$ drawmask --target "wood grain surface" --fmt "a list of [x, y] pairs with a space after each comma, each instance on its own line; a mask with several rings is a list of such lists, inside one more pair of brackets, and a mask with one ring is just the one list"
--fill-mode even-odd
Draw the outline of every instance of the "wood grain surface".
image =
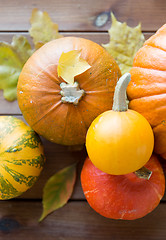
[[29, 21], [31, 14], [33, 8], [38, 8], [43, 11], [47, 11], [55, 22], [59, 24], [59, 29], [62, 31], [103, 31], [107, 30], [110, 25], [110, 20], [106, 25], [101, 28], [96, 27], [95, 24], [96, 17], [103, 12], [107, 12], [112, 11], [115, 15], [121, 22], [126, 21], [131, 26], [136, 26], [140, 22], [142, 23], [142, 27], [144, 31], [152, 31], [156, 30], [165, 23], [166, 4], [165, 0], [147, 0], [149, 1], [141, 0], [93, 0], [49, 0], [48, 2], [43, 0], [31, 0], [27, 1], [19, 0], [9, 0], [3, 1], [1, 0], [0, 5], [0, 31], [24, 31], [28, 30], [29, 26]]
[[165, 204], [161, 204], [150, 214], [140, 219], [134, 221], [114, 220], [108, 219], [101, 216], [90, 208], [90, 206], [84, 201], [69, 202], [66, 206], [49, 215], [42, 223], [37, 223], [41, 213], [42, 206], [40, 201], [13, 201], [7, 202], [3, 201], [0, 205], [0, 239], [4, 240], [21, 240], [25, 239], [32, 240], [53, 240], [51, 239], [60, 240], [102, 240], [140, 240], [144, 239], [149, 240], [165, 240], [166, 218]]
[[[55, 144], [48, 141], [42, 137], [45, 151], [46, 159], [45, 166], [36, 184], [29, 190], [21, 196], [15, 199], [6, 201], [0, 201], [0, 240], [39, 240], [50, 240], [54, 239], [59, 240], [132, 240], [166, 240], [166, 195], [163, 199], [158, 207], [144, 218], [133, 221], [127, 221], [106, 219], [91, 209], [84, 197], [80, 181], [80, 174], [83, 162], [87, 155], [84, 146], [79, 146], [72, 148]], [[160, 27], [166, 22], [166, 0], [107, 0], [103, 1], [99, 0], [51, 0], [47, 1], [43, 0], [31, 0], [27, 1], [19, 0], [8, 0], [4, 1], [0, 0], [0, 41], [11, 42], [13, 35], [17, 34], [26, 35], [32, 44], [28, 31], [30, 26], [29, 21], [33, 7], [43, 11], [47, 11], [54, 22], [58, 23], [60, 32], [65, 36], [74, 36], [86, 38], [101, 44], [109, 42], [109, 36], [107, 31], [111, 25], [110, 18], [103, 27], [96, 27], [95, 22], [97, 17], [104, 12], [109, 13], [111, 10], [119, 21], [125, 21], [131, 26], [135, 26], [141, 21], [144, 36], [147, 39]], [[58, 171], [79, 160], [77, 171], [77, 179], [72, 197], [67, 205], [51, 214], [42, 222], [38, 224], [38, 220], [42, 212], [42, 204], [41, 200], [44, 185], [49, 178]], [[0, 115], [13, 115], [25, 121], [18, 106], [17, 101], [11, 102], [6, 101], [3, 97], [3, 92], [0, 90]], [[164, 168], [166, 172], [166, 162], [163, 162]]]

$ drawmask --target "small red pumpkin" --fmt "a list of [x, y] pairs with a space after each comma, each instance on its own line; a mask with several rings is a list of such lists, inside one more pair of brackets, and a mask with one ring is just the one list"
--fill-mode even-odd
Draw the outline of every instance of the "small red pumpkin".
[[[35, 131], [49, 140], [60, 144], [69, 145], [82, 144], [84, 143], [87, 130], [92, 121], [101, 113], [111, 108], [115, 86], [121, 74], [118, 66], [115, 61], [104, 48], [93, 42], [82, 38], [72, 37], [64, 37], [50, 42], [46, 44], [34, 53], [25, 64], [19, 78], [18, 85], [18, 103], [24, 117], [28, 123]], [[84, 93], [78, 103], [66, 102], [63, 101], [63, 88], [66, 87], [62, 78], [58, 77], [57, 68], [59, 59], [62, 53], [71, 51], [72, 50], [81, 50], [81, 58], [87, 61], [91, 68], [85, 72], [75, 77], [75, 81], [79, 84], [72, 85], [75, 89]]]
[[149, 180], [137, 177], [135, 173], [132, 173], [124, 175], [110, 175], [103, 172], [96, 168], [92, 163], [89, 158], [86, 159], [81, 173], [81, 182], [84, 193], [87, 200], [90, 205], [95, 211], [104, 216], [108, 218], [117, 219], [133, 220], [134, 219], [140, 218], [151, 212], [152, 210], [156, 208], [164, 194], [165, 188], [165, 179], [163, 171], [161, 166], [155, 154], [151, 158], [145, 166], [153, 172]]
[[127, 91], [128, 97], [130, 101], [129, 108], [134, 110], [140, 113], [148, 120], [151, 125], [153, 129], [155, 139], [155, 143], [154, 148], [155, 153], [159, 154], [166, 159], [166, 23], [151, 37], [145, 42], [143, 47], [138, 51], [134, 59], [133, 67], [130, 72], [131, 74], [131, 81], [129, 84]]

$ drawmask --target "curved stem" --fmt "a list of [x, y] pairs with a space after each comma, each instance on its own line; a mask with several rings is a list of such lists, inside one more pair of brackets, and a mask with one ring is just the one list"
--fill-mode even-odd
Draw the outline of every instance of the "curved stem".
[[126, 89], [131, 79], [131, 77], [130, 73], [125, 73], [119, 80], [117, 83], [116, 87], [115, 88], [113, 104], [112, 110], [115, 111], [119, 111], [119, 112], [123, 111], [127, 111], [128, 107], [128, 105], [126, 101]]

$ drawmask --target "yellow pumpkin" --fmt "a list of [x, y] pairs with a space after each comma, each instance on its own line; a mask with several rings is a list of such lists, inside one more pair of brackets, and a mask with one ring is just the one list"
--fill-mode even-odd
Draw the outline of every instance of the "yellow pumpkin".
[[104, 112], [95, 119], [92, 123], [87, 133], [86, 140], [86, 146], [88, 154], [93, 164], [102, 171], [109, 174], [116, 175], [127, 174], [136, 171], [145, 165], [150, 158], [153, 150], [154, 143], [154, 139], [153, 132], [147, 120], [140, 114], [135, 111], [128, 109], [125, 98], [126, 88], [130, 79], [130, 74], [125, 74], [119, 80], [115, 89], [114, 99], [113, 106], [112, 110]]

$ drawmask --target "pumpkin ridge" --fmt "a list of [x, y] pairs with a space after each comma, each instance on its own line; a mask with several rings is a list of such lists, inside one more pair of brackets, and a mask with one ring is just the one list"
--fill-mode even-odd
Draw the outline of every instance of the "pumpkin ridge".
[[58, 106], [62, 104], [63, 103], [59, 100], [60, 101], [56, 102], [57, 103], [51, 106], [51, 107], [44, 116], [43, 116], [34, 123], [32, 124], [32, 128], [36, 125], [44, 118], [47, 116], [49, 116], [47, 115], [51, 113], [50, 112], [54, 111]]
[[148, 68], [146, 67], [141, 66], [137, 65], [134, 65], [133, 68], [136, 67], [141, 68], [139, 69], [143, 68], [141, 69], [145, 69], [149, 70], [147, 69], [158, 71], [165, 72], [166, 70], [164, 70], [153, 68], [149, 66]]
[[164, 52], [166, 52], [166, 51], [161, 48], [161, 47], [151, 44], [151, 42], [149, 42], [143, 46], [150, 46], [150, 47], [159, 49]]
[[[10, 152], [8, 153], [13, 152], [20, 151], [22, 150], [21, 146], [23, 147], [38, 148], [39, 144], [39, 138], [33, 130], [27, 130], [26, 133], [22, 134], [22, 136], [13, 142], [14, 145], [9, 147], [5, 152]], [[17, 147], [20, 146], [20, 148]]]
[[66, 133], [67, 127], [68, 118], [69, 114], [69, 110], [70, 106], [68, 105], [67, 104], [68, 107], [66, 115], [65, 122], [64, 127], [65, 125], [64, 131], [62, 135], [63, 137], [62, 136], [62, 141], [64, 141]]
[[[136, 66], [136, 65], [132, 67], [133, 71], [135, 69], [141, 70], [141, 69], [145, 70], [144, 69], [148, 71], [149, 71], [149, 70], [153, 72], [153, 71], [159, 73], [157, 72], [162, 72], [162, 73], [166, 71], [162, 70], [156, 69], [151, 69], [144, 67], [140, 66], [142, 67], [138, 66]], [[148, 72], [147, 74], [149, 74]], [[132, 73], [132, 72], [131, 71], [131, 73]], [[164, 80], [164, 82], [165, 82], [165, 81]]]
[[[57, 78], [54, 76], [55, 75], [47, 71], [48, 68], [52, 66], [55, 66], [56, 70], [57, 68], [57, 64], [52, 63], [52, 64], [47, 65], [45, 68], [41, 69], [41, 71], [36, 75], [35, 76], [36, 78], [40, 78], [40, 75], [43, 73], [45, 73], [51, 81], [53, 81], [55, 84], [59, 85], [62, 81], [59, 79], [61, 78]], [[57, 82], [53, 80], [59, 80]]]
[[130, 101], [132, 99], [137, 99], [141, 97], [153, 95], [162, 93], [161, 94], [166, 92], [166, 83], [165, 85], [166, 79], [166, 71], [162, 71], [158, 70], [144, 68], [138, 67], [133, 67], [130, 72], [132, 77], [132, 81], [129, 84], [128, 88], [127, 89], [127, 93]]
[[[31, 93], [32, 92], [35, 93], [47, 93], [47, 95], [51, 94], [49, 95], [55, 95], [56, 97], [56, 94], [59, 94], [60, 90], [57, 90], [53, 91], [55, 90], [50, 91], [49, 89], [47, 90], [43, 90], [39, 89], [37, 90], [31, 89]], [[29, 93], [30, 93], [30, 91], [28, 90], [24, 90], [24, 92]]]
[[79, 108], [77, 108], [77, 111], [81, 118], [81, 120], [84, 125], [85, 129], [88, 129], [88, 127], [85, 122], [83, 116], [82, 118], [81, 110], [80, 112]]
[[[33, 89], [31, 86], [30, 90], [27, 91], [26, 88], [30, 88], [28, 87], [25, 88], [24, 84], [25, 85], [29, 85], [28, 79], [26, 78], [25, 77], [26, 81], [24, 83], [23, 82], [21, 86], [18, 81], [17, 90], [17, 91], [19, 95], [20, 91], [29, 92]], [[30, 74], [34, 77], [33, 78], [36, 85], [36, 80], [39, 85], [40, 83], [40, 87], [43, 87], [45, 89], [46, 86], [47, 88], [47, 84], [43, 84], [42, 79], [41, 81], [42, 77], [42, 76], [39, 75], [38, 79], [36, 74], [35, 77], [32, 73]], [[50, 78], [52, 77], [48, 78], [52, 80], [55, 85], [54, 89], [55, 88], [56, 90], [56, 86], [59, 86], [59, 82], [57, 83]], [[21, 78], [21, 73], [20, 76]]]
[[[103, 78], [102, 75], [104, 75], [105, 77], [106, 71], [107, 69], [109, 72], [112, 68], [112, 67], [111, 68], [110, 70], [110, 65], [111, 66], [116, 67], [113, 65], [116, 63], [115, 59], [111, 57], [112, 59], [112, 64], [111, 62], [109, 66], [109, 67], [107, 67], [103, 68], [101, 72], [99, 72], [101, 73], [96, 75], [98, 76], [94, 77], [94, 72], [93, 74], [93, 78], [91, 77], [87, 78], [86, 82], [85, 80], [83, 81], [79, 81], [79, 76], [77, 81], [77, 78], [75, 78], [75, 82], [76, 81], [80, 84], [80, 88], [84, 90], [86, 93], [86, 89], [84, 89], [84, 87], [86, 88], [85, 86], [90, 84], [88, 83], [94, 81], [94, 78], [96, 82], [100, 82], [101, 81], [96, 78], [98, 77], [99, 79]], [[102, 65], [102, 61], [103, 63], [104, 61], [105, 56], [101, 56], [103, 57], [99, 59], [96, 59], [94, 63], [94, 60], [93, 63], [90, 63], [91, 67], [88, 71], [93, 72], [94, 70], [99, 68], [99, 65]], [[114, 73], [116, 72], [117, 76], [118, 79], [119, 73], [118, 69], [115, 71], [114, 69]], [[86, 72], [81, 75], [86, 74], [87, 74], [87, 72]], [[108, 77], [110, 76], [108, 73]], [[109, 57], [110, 59], [110, 54]]]
[[146, 98], [145, 99], [152, 97], [158, 96], [166, 94], [166, 93], [159, 93], [157, 94], [150, 94], [145, 96], [139, 97], [141, 96], [137, 97], [135, 95], [135, 97], [131, 99], [129, 98], [130, 101], [135, 100], [142, 99]]
[[[99, 109], [95, 104], [96, 103], [92, 104], [94, 103], [88, 101], [84, 99], [81, 101], [87, 103], [87, 104], [92, 106], [96, 109], [100, 111], [100, 107]], [[111, 97], [111, 96], [110, 95], [110, 97]]]
[[[164, 176], [163, 170], [161, 166], [160, 167], [159, 169], [159, 161], [158, 164], [155, 158], [153, 159], [153, 163], [152, 167], [155, 163], [156, 164], [158, 165], [158, 168], [154, 168], [154, 167], [150, 169], [152, 172], [152, 174], [154, 174], [160, 176], [161, 179], [161, 173], [162, 171], [162, 176]], [[159, 202], [162, 198], [164, 194], [164, 191], [162, 195], [161, 193], [160, 195], [159, 190], [157, 190], [156, 185], [154, 182], [155, 181], [147, 181], [147, 183], [152, 190], [153, 188], [153, 190], [156, 194], [159, 200]], [[164, 181], [165, 183], [165, 177], [163, 177]], [[147, 166], [149, 163], [148, 161], [148, 163]], [[152, 177], [154, 176], [150, 176]]]
[[27, 165], [32, 166], [36, 168], [43, 168], [45, 161], [44, 155], [43, 154], [39, 154], [41, 155], [35, 157], [31, 159], [10, 159], [12, 160], [6, 159], [4, 159], [1, 161], [15, 165]]
[[32, 175], [27, 176], [27, 177], [19, 172], [18, 172], [15, 170], [10, 168], [6, 165], [1, 164], [1, 167], [4, 168], [5, 171], [9, 173], [14, 180], [20, 184], [24, 183], [26, 186], [31, 187], [36, 181], [38, 177], [39, 176], [30, 176]]
[[[147, 113], [144, 108], [141, 112], [140, 109], [133, 107], [132, 105], [132, 108], [130, 103], [129, 105], [129, 109], [133, 110], [137, 111], [135, 110], [136, 108], [138, 113], [139, 113], [145, 117], [148, 121], [150, 124], [152, 128], [153, 129], [161, 124], [164, 119], [162, 118], [161, 120], [159, 113], [158, 114], [155, 120], [152, 116], [147, 115]], [[157, 109], [158, 111], [162, 109], [163, 107], [164, 109], [164, 106], [161, 108], [158, 107], [154, 109], [156, 110]], [[132, 101], [136, 100], [138, 99], [135, 99]]]
[[110, 94], [110, 93], [114, 93], [113, 89], [111, 92], [110, 90], [109, 93], [108, 92], [109, 91], [104, 90], [89, 90], [91, 91], [86, 91], [86, 94], [99, 94], [103, 93], [106, 94], [106, 93]]
[[[14, 174], [14, 179], [11, 173], [5, 169], [5, 166], [7, 167], [8, 166], [4, 165], [1, 164], [1, 178], [3, 178], [4, 181], [2, 182], [6, 181], [11, 184], [12, 187], [19, 192], [22, 192], [22, 188], [25, 187], [23, 188], [27, 190], [28, 189], [26, 185], [24, 184], [20, 184], [19, 179], [19, 177], [15, 175]], [[1, 181], [0, 183], [1, 185]], [[1, 180], [3, 179], [0, 179]]]
[[8, 199], [12, 198], [13, 194], [16, 196], [18, 196], [22, 194], [22, 192], [17, 190], [8, 180], [9, 179], [4, 179], [3, 175], [0, 172], [0, 198], [3, 199]]
[[[162, 197], [162, 193], [161, 195], [155, 186], [156, 185], [152, 183], [154, 182], [148, 182], [146, 183], [150, 185], [148, 186], [152, 186], [151, 187], [154, 191], [156, 193], [156, 197], [157, 195], [159, 202], [163, 196]], [[155, 172], [156, 172], [156, 171], [155, 170]], [[158, 170], [158, 172], [159, 172], [159, 171]]]
[[157, 94], [153, 95], [155, 94], [151, 95], [149, 95], [147, 96], [135, 98], [130, 101], [134, 100], [141, 99], [142, 99], [146, 98], [145, 99], [152, 97], [163, 95], [166, 95], [166, 93], [161, 93]]
[[[90, 91], [96, 89], [100, 88], [100, 86], [98, 87], [95, 86], [96, 87], [94, 88], [94, 85], [93, 85], [93, 89], [89, 84], [91, 82], [93, 82], [93, 84], [94, 84], [94, 82], [94, 81], [98, 83], [100, 83], [100, 79], [104, 77], [103, 76], [107, 75], [106, 74], [105, 69], [103, 69], [103, 72], [99, 72], [101, 73], [92, 78], [88, 78], [90, 79], [86, 81], [83, 81], [83, 82], [78, 79], [79, 85], [80, 83], [80, 88], [84, 90], [85, 92]], [[108, 81], [111, 77], [109, 76], [111, 76], [111, 72], [107, 74]], [[119, 78], [118, 71], [117, 72], [117, 79]], [[109, 92], [108, 88], [104, 90], [107, 92]], [[86, 90], [86, 88], [90, 88], [90, 90]], [[116, 84], [117, 83], [114, 83], [114, 88]], [[108, 69], [106, 70], [110, 71], [111, 69], [110, 70]], [[111, 90], [113, 91], [112, 88]], [[112, 82], [112, 79], [111, 80]], [[89, 86], [86, 86], [87, 85]], [[102, 86], [103, 88], [103, 85]]]
[[133, 67], [138, 66], [143, 68], [154, 69], [162, 71], [166, 71], [166, 67], [164, 63], [165, 63], [166, 59], [166, 55], [165, 57], [166, 52], [165, 51], [160, 49], [160, 48], [149, 46], [151, 45], [144, 45], [137, 53], [134, 58], [133, 65]]

